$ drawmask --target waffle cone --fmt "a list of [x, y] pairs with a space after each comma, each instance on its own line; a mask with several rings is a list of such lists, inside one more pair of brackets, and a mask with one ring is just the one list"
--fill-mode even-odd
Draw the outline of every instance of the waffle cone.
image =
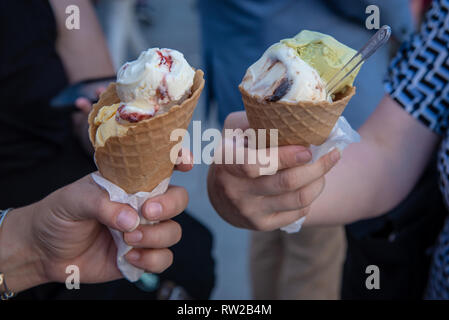
[[[175, 105], [166, 113], [158, 115], [148, 120], [144, 120], [129, 128], [124, 136], [114, 136], [107, 139], [104, 145], [95, 149], [95, 158], [96, 164], [102, 176], [131, 194], [141, 191], [150, 192], [163, 180], [171, 176], [174, 166], [170, 158], [170, 153], [173, 147], [182, 141], [182, 136], [176, 141], [170, 141], [171, 132], [176, 128], [187, 129], [204, 86], [203, 71], [196, 70], [191, 96], [180, 105]], [[120, 102], [116, 92], [116, 83], [111, 83], [94, 106], [89, 116], [89, 137], [94, 146], [97, 127], [93, 122], [100, 108]]]
[[297, 103], [279, 102], [268, 102], [262, 101], [251, 95], [241, 85], [239, 86], [249, 123], [251, 128], [256, 129], [267, 129], [266, 133], [267, 141], [269, 141], [269, 129], [278, 129], [278, 145], [300, 145], [304, 146], [315, 145], [320, 145], [325, 142], [350, 99], [355, 93], [355, 87], [347, 87], [344, 93], [337, 94], [332, 104], [326, 101], [318, 102], [314, 102], [302, 101]]

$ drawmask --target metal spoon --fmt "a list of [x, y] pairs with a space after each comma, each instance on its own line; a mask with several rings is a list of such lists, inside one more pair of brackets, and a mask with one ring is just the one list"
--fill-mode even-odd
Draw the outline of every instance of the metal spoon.
[[[326, 85], [326, 90], [328, 98], [339, 86], [344, 80], [376, 51], [387, 42], [391, 34], [391, 29], [388, 25], [384, 25], [378, 30], [358, 52], [336, 73]], [[347, 72], [344, 70], [347, 68], [354, 63], [354, 66]]]

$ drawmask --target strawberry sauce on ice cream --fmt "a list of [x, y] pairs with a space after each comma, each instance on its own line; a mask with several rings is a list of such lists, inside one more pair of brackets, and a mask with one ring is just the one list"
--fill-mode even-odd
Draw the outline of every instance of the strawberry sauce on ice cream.
[[141, 53], [137, 60], [125, 63], [118, 71], [116, 88], [117, 94], [120, 99], [120, 104], [102, 107], [95, 120], [98, 126], [97, 133], [98, 143], [103, 144], [109, 136], [121, 134], [127, 130], [127, 126], [134, 125], [139, 122], [169, 111], [172, 106], [182, 103], [191, 93], [195, 72], [179, 51], [168, 49], [151, 48]]

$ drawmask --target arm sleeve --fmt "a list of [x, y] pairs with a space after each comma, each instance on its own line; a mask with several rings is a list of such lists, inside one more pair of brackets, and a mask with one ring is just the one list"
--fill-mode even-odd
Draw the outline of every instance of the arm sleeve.
[[419, 33], [413, 35], [407, 42], [403, 43], [397, 54], [390, 64], [385, 81], [385, 90], [393, 99], [415, 118], [437, 134], [442, 135], [446, 134], [448, 124], [449, 112], [449, 60], [448, 56], [449, 48], [449, 0], [434, 0], [431, 7], [427, 13]]

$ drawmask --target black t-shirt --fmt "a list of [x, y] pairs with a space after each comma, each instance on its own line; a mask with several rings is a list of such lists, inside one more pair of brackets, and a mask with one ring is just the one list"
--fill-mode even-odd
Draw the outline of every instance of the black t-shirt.
[[0, 208], [24, 206], [39, 200], [55, 190], [76, 180], [96, 169], [91, 156], [87, 155], [81, 147], [78, 140], [73, 134], [71, 119], [71, 114], [62, 112], [50, 107], [49, 100], [69, 84], [61, 59], [56, 50], [57, 28], [53, 11], [48, 1], [44, 0], [0, 0]]
[[56, 22], [51, 8], [47, 0], [1, 0], [0, 5], [0, 137], [0, 176], [35, 165], [56, 154], [69, 136], [71, 131], [70, 115], [52, 110], [49, 106], [49, 100], [67, 85], [67, 78], [61, 61], [55, 49], [56, 34]]

